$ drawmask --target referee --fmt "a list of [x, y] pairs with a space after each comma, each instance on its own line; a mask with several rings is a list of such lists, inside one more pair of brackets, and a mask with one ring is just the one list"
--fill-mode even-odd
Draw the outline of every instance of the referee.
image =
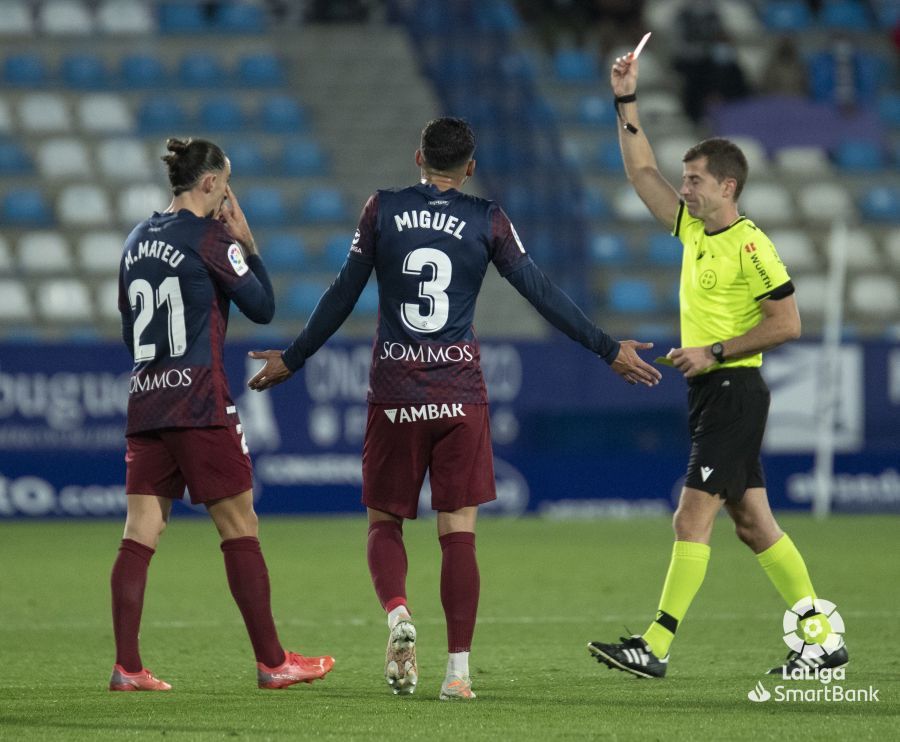
[[[792, 282], [770, 239], [751, 221], [739, 213], [738, 200], [748, 174], [746, 158], [737, 146], [726, 139], [708, 139], [690, 148], [684, 156], [681, 188], [676, 190], [660, 173], [651, 147], [639, 123], [637, 97], [638, 61], [629, 54], [616, 60], [610, 75], [619, 121], [619, 139], [628, 180], [654, 216], [683, 242], [680, 288], [681, 347], [670, 350], [667, 358], [687, 378], [691, 443], [686, 479], [674, 517], [675, 542], [656, 617], [644, 634], [622, 638], [620, 643], [591, 642], [587, 647], [600, 663], [643, 677], [664, 678], [673, 638], [704, 578], [710, 555], [710, 538], [715, 518], [723, 504], [735, 523], [736, 535], [755, 553], [760, 564], [788, 606], [816, 595], [803, 559], [790, 537], [779, 528], [768, 503], [760, 452], [770, 400], [769, 391], [761, 375], [762, 353], [800, 336], [800, 320]], [[849, 660], [844, 645], [829, 654], [808, 658], [791, 651], [784, 665], [785, 669], [839, 667]], [[769, 672], [782, 673], [782, 665]]]

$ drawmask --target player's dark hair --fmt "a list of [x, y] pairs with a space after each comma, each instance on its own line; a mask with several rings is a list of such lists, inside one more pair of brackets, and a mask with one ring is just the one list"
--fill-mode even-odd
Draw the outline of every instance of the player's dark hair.
[[171, 153], [160, 158], [166, 163], [168, 170], [168, 177], [175, 196], [192, 189], [202, 175], [208, 172], [225, 170], [225, 155], [222, 149], [214, 143], [207, 140], [190, 138], [183, 140], [175, 138], [168, 138], [166, 144], [166, 149]]
[[683, 162], [689, 162], [702, 157], [707, 157], [707, 170], [720, 183], [726, 178], [733, 178], [736, 182], [734, 201], [738, 200], [748, 176], [748, 164], [745, 156], [739, 147], [729, 140], [722, 138], [710, 138], [699, 143], [688, 150], [683, 157]]
[[429, 166], [438, 171], [452, 170], [465, 164], [471, 159], [475, 149], [475, 135], [468, 123], [461, 118], [444, 117], [429, 121], [422, 131], [420, 147], [424, 159]]

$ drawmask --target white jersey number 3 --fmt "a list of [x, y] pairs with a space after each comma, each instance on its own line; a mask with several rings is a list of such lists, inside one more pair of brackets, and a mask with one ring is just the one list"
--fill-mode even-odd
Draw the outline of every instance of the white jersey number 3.
[[128, 289], [129, 299], [132, 311], [138, 311], [133, 327], [133, 353], [135, 362], [151, 360], [156, 357], [156, 343], [140, 344], [140, 337], [150, 323], [156, 309], [166, 305], [168, 317], [168, 335], [171, 358], [183, 355], [187, 349], [184, 307], [178, 277], [171, 276], [164, 279], [155, 293], [149, 281], [140, 278], [131, 282]]
[[425, 276], [419, 284], [419, 298], [424, 299], [428, 311], [422, 312], [422, 302], [406, 302], [401, 305], [401, 318], [404, 324], [412, 330], [424, 333], [433, 333], [442, 329], [449, 318], [449, 298], [445, 291], [451, 282], [452, 270], [452, 262], [445, 252], [432, 248], [419, 248], [409, 253], [404, 260], [403, 273], [408, 275]]

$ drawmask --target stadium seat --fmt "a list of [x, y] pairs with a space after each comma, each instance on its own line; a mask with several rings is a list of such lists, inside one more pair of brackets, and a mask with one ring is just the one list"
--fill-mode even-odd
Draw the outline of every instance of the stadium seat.
[[813, 21], [812, 14], [808, 5], [804, 0], [769, 0], [763, 6], [763, 22], [768, 30], [783, 33], [801, 32], [809, 29]]
[[113, 215], [107, 194], [103, 189], [94, 185], [80, 184], [66, 187], [61, 193], [57, 201], [57, 210], [60, 220], [63, 224], [75, 226], [82, 226], [108, 224], [112, 221]]
[[594, 126], [600, 128], [607, 128], [616, 123], [616, 114], [614, 106], [608, 96], [591, 95], [580, 96], [576, 105], [576, 116], [578, 123], [588, 126]]
[[564, 83], [585, 83], [596, 82], [599, 78], [597, 61], [595, 55], [587, 49], [565, 48], [557, 51], [552, 60], [554, 72], [557, 80]]
[[855, 270], [869, 270], [873, 271], [882, 270], [883, 262], [872, 233], [867, 229], [860, 227], [854, 227], [849, 230], [847, 235], [848, 239], [847, 254], [849, 267]]
[[25, 0], [0, 0], [0, 36], [32, 36], [34, 28], [30, 6], [30, 3]]
[[263, 52], [242, 56], [238, 61], [236, 75], [238, 82], [244, 85], [252, 87], [264, 87], [281, 86], [285, 84], [287, 78], [283, 63], [275, 54]]
[[[101, 141], [97, 147], [97, 157], [101, 173], [106, 177], [113, 180], [137, 180], [148, 179], [157, 174], [151, 164], [147, 149], [141, 140], [128, 138], [118, 138]], [[157, 168], [158, 172], [162, 172], [161, 168]]]
[[873, 8], [877, 28], [881, 29], [885, 31], [895, 29], [900, 22], [900, 4], [893, 0], [874, 0], [870, 4]]
[[280, 273], [288, 273], [301, 272], [307, 268], [309, 260], [303, 238], [298, 233], [290, 232], [281, 232], [269, 235], [262, 242], [261, 254], [268, 269], [273, 272]]
[[0, 176], [13, 176], [27, 174], [33, 171], [33, 165], [30, 157], [25, 149], [18, 142], [11, 140], [0, 139]]
[[26, 286], [20, 281], [16, 279], [0, 279], [0, 322], [30, 321], [33, 317], [32, 304]]
[[850, 220], [855, 216], [855, 209], [851, 195], [847, 189], [835, 181], [830, 182], [826, 181], [809, 184], [802, 187], [798, 194], [798, 202], [801, 215], [810, 222], [822, 223], [823, 218]]
[[476, 3], [474, 7], [474, 22], [477, 29], [484, 32], [512, 33], [522, 28], [522, 22], [516, 10], [510, 2], [499, 1], [501, 2], [486, 2]]
[[630, 261], [630, 254], [627, 242], [623, 235], [609, 232], [605, 232], [591, 235], [589, 255], [592, 264], [599, 266], [626, 266]]
[[241, 205], [251, 227], [260, 226], [282, 226], [288, 222], [288, 215], [281, 190], [273, 187], [251, 187], [239, 197]]
[[113, 274], [117, 272], [124, 245], [124, 238], [122, 232], [100, 231], [98, 232], [88, 232], [79, 237], [76, 247], [77, 261], [79, 266], [86, 274]]
[[327, 283], [307, 279], [303, 279], [293, 283], [287, 288], [283, 306], [287, 318], [293, 318], [306, 319], [312, 312], [327, 287]]
[[322, 268], [327, 273], [336, 273], [340, 270], [347, 258], [354, 235], [351, 233], [337, 233], [330, 236], [325, 243], [322, 253]]
[[827, 290], [828, 281], [826, 276], [822, 274], [805, 273], [801, 274], [792, 274], [792, 281], [796, 288], [797, 301], [801, 319], [805, 319], [807, 315], [822, 317], [825, 312], [825, 308], [829, 301]]
[[282, 165], [283, 171], [286, 175], [300, 177], [322, 175], [327, 171], [327, 159], [321, 148], [316, 141], [309, 139], [290, 139], [285, 142], [280, 160]]
[[42, 86], [47, 82], [49, 77], [45, 61], [39, 54], [31, 53], [20, 53], [7, 56], [4, 61], [4, 79], [7, 84], [13, 87], [26, 88], [33, 88]]
[[95, 296], [95, 304], [98, 315], [104, 319], [117, 322], [121, 322], [121, 315], [118, 308], [119, 289], [118, 278], [111, 278], [101, 282]]
[[6, 238], [2, 235], [0, 235], [0, 275], [4, 275], [12, 273], [14, 268], [14, 264], [12, 250]]
[[741, 212], [764, 230], [774, 226], [784, 225], [792, 222], [796, 219], [796, 215], [791, 196], [788, 190], [780, 184], [772, 182], [751, 181], [747, 183], [740, 197]]
[[307, 223], [324, 223], [348, 221], [348, 214], [343, 195], [339, 190], [332, 188], [320, 188], [309, 192], [301, 202], [300, 215], [303, 221]]
[[178, 67], [178, 80], [181, 85], [188, 88], [196, 88], [219, 89], [228, 81], [228, 74], [220, 58], [211, 52], [203, 51], [194, 51], [183, 56]]
[[189, 116], [178, 98], [166, 96], [154, 96], [145, 98], [138, 111], [138, 131], [143, 135], [168, 134], [176, 133], [186, 128]]
[[655, 221], [653, 216], [649, 210], [634, 190], [628, 188], [619, 190], [614, 197], [613, 208], [616, 215], [621, 219], [631, 222], [648, 222]]
[[91, 319], [92, 311], [90, 293], [86, 285], [78, 279], [67, 278], [44, 281], [36, 292], [36, 298], [40, 315], [47, 320], [67, 323], [74, 322], [83, 322]]
[[179, 2], [163, 2], [159, 9], [159, 27], [162, 34], [191, 34], [202, 33], [208, 30], [205, 9], [201, 4], [187, 0], [183, 0]]
[[736, 135], [729, 137], [743, 152], [747, 161], [749, 171], [754, 177], [768, 172], [769, 162], [764, 145], [757, 138], [741, 135]]
[[121, 61], [119, 70], [122, 83], [129, 89], [140, 89], [165, 87], [168, 83], [168, 74], [165, 66], [161, 58], [152, 54], [138, 53], [125, 56]]
[[258, 176], [271, 174], [270, 165], [258, 142], [253, 139], [246, 138], [226, 143], [222, 145], [231, 163], [233, 173], [240, 177], [249, 175]]
[[860, 201], [860, 208], [864, 218], [877, 222], [885, 222], [900, 223], [900, 188], [893, 186], [875, 186], [865, 190]]
[[120, 223], [128, 227], [135, 225], [150, 217], [153, 212], [161, 212], [168, 206], [172, 199], [171, 192], [154, 183], [145, 183], [127, 187], [118, 197], [118, 216]]
[[18, 265], [21, 271], [26, 274], [56, 274], [70, 273], [73, 267], [73, 261], [67, 241], [60, 232], [50, 231], [26, 232], [18, 241], [17, 249]]
[[882, 170], [885, 166], [885, 157], [882, 147], [876, 142], [868, 140], [847, 140], [838, 145], [833, 154], [833, 160], [840, 170], [851, 172], [868, 172]]
[[308, 128], [308, 116], [302, 106], [295, 99], [285, 96], [272, 96], [265, 99], [261, 106], [260, 117], [264, 131], [271, 133], [288, 133], [295, 134], [305, 132]]
[[63, 97], [59, 95], [50, 93], [34, 93], [26, 95], [20, 102], [18, 109], [21, 129], [36, 134], [44, 134], [69, 131], [72, 123], [69, 109]]
[[13, 122], [12, 113], [9, 104], [4, 98], [0, 97], [0, 136], [11, 134], [13, 127]]
[[895, 271], [900, 271], [900, 228], [896, 228], [889, 231], [884, 238], [884, 253]]
[[[655, 117], [664, 120], [678, 117], [683, 115], [683, 106], [675, 93], [667, 90], [651, 90], [641, 95], [641, 115], [643, 120], [649, 120]], [[641, 77], [643, 77], [645, 59], [641, 54]]]
[[36, 188], [12, 189], [6, 193], [3, 199], [0, 215], [0, 222], [10, 226], [50, 226], [54, 221], [52, 213], [41, 191]]
[[680, 183], [682, 172], [682, 159], [685, 153], [698, 142], [693, 136], [676, 135], [662, 138], [654, 147], [658, 166], [663, 173], [673, 178], [677, 176], [676, 182]]
[[123, 96], [115, 94], [97, 93], [83, 96], [78, 103], [78, 115], [80, 126], [85, 132], [94, 133], [131, 133], [134, 129], [134, 120], [130, 109]]
[[604, 172], [609, 173], [624, 174], [624, 166], [622, 158], [621, 149], [617, 139], [608, 139], [601, 142], [597, 149], [596, 165]]
[[900, 312], [900, 291], [896, 277], [892, 275], [868, 274], [851, 277], [848, 289], [848, 296], [850, 309], [861, 314], [879, 318], [897, 317]]
[[820, 147], [810, 146], [792, 146], [781, 148], [775, 152], [775, 161], [784, 175], [807, 175], [811, 176], [829, 174], [831, 166], [825, 150]]
[[60, 138], [48, 139], [40, 144], [37, 151], [37, 158], [40, 172], [42, 176], [48, 179], [90, 179], [93, 174], [87, 149], [80, 138], [68, 138]]
[[96, 54], [83, 52], [65, 56], [61, 61], [60, 67], [62, 79], [68, 87], [83, 90], [93, 90], [107, 88], [110, 82], [110, 74], [103, 59]]
[[237, 132], [243, 129], [245, 122], [245, 117], [238, 99], [229, 97], [221, 97], [206, 101], [200, 106], [199, 119], [201, 128], [210, 132]]
[[878, 101], [878, 105], [879, 117], [887, 126], [895, 128], [900, 128], [900, 92], [887, 91], [881, 94]]
[[683, 248], [680, 240], [668, 233], [662, 232], [655, 232], [649, 238], [647, 242], [647, 256], [650, 263], [654, 265], [675, 267], [681, 265], [683, 252]]
[[266, 31], [266, 19], [263, 9], [258, 5], [245, 2], [232, 2], [221, 3], [215, 15], [214, 26], [215, 30], [228, 33], [260, 34]]
[[638, 278], [616, 278], [610, 283], [608, 295], [608, 306], [611, 311], [623, 313], [647, 313], [657, 310], [659, 306], [655, 293], [653, 283], [649, 280]]
[[861, 2], [854, 0], [826, 0], [818, 12], [818, 21], [821, 28], [843, 31], [859, 31], [863, 32], [871, 30], [872, 26], [868, 12]]
[[582, 213], [585, 218], [601, 220], [609, 218], [611, 214], [611, 207], [605, 195], [601, 190], [594, 188], [585, 188], [584, 193]]
[[90, 35], [94, 30], [94, 23], [92, 15], [86, 6], [79, 0], [46, 0], [38, 9], [37, 18], [37, 24], [40, 31], [49, 35]]
[[98, 30], [104, 33], [112, 35], [125, 35], [129, 34], [142, 35], [150, 35], [156, 31], [156, 22], [152, 10], [148, 3], [137, 0], [106, 0], [100, 4], [97, 10], [96, 18]]
[[807, 232], [796, 229], [774, 229], [766, 231], [779, 256], [787, 267], [789, 273], [796, 270], [802, 270], [807, 271], [812, 270], [821, 265], [813, 241]]

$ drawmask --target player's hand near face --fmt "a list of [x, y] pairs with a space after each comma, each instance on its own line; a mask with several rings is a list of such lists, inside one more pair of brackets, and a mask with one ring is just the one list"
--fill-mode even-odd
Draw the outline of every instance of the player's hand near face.
[[708, 346], [698, 347], [675, 348], [671, 349], [667, 355], [677, 369], [683, 373], [686, 378], [694, 377], [712, 366], [716, 363], [715, 359], [712, 355]]
[[226, 198], [220, 211], [219, 218], [225, 225], [232, 236], [238, 241], [248, 254], [259, 254], [256, 245], [246, 218], [233, 191], [229, 184], [225, 193]]
[[292, 372], [286, 367], [282, 359], [281, 351], [275, 350], [267, 350], [265, 351], [251, 351], [248, 355], [252, 358], [265, 361], [265, 366], [252, 377], [247, 384], [249, 388], [256, 391], [262, 391], [270, 388], [286, 380], [292, 376]]
[[611, 84], [614, 95], [619, 96], [629, 95], [635, 93], [637, 84], [638, 72], [638, 60], [632, 59], [632, 53], [631, 52], [621, 57], [617, 57], [611, 71]]
[[653, 343], [644, 343], [632, 340], [620, 341], [620, 350], [610, 368], [631, 384], [641, 383], [647, 386], [655, 386], [661, 380], [661, 373], [654, 367], [642, 360], [636, 351], [640, 349], [649, 349], [653, 347]]

